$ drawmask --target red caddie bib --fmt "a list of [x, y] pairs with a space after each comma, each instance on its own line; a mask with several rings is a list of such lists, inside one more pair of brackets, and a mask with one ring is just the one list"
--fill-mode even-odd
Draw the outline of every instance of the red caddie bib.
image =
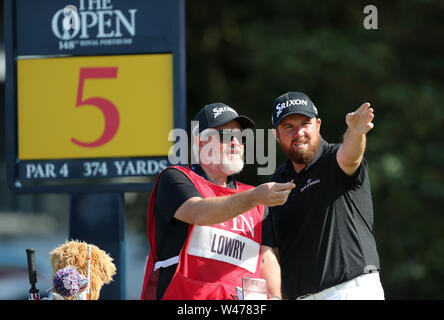
[[[230, 300], [236, 296], [235, 286], [242, 287], [242, 277], [260, 277], [260, 260], [262, 229], [262, 223], [264, 212], [264, 206], [257, 206], [231, 220], [219, 224], [208, 226], [200, 226], [190, 225], [187, 238], [178, 258], [178, 265], [175, 273], [162, 299], [171, 300]], [[155, 270], [154, 266], [159, 263], [157, 258], [155, 234], [154, 205], [156, 194], [158, 176], [151, 195], [148, 208], [148, 238], [151, 248], [146, 267], [141, 299], [156, 299], [156, 294], [159, 269]], [[188, 167], [173, 166], [169, 167], [182, 171], [191, 181], [204, 198], [226, 196], [250, 189], [254, 187], [236, 181], [237, 189], [225, 188], [212, 183], [195, 173]]]

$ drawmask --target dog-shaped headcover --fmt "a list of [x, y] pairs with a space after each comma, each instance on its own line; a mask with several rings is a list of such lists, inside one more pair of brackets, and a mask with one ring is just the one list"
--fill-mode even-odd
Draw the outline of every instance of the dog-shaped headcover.
[[[88, 276], [88, 244], [91, 248], [90, 281], [91, 300], [98, 300], [102, 286], [111, 282], [113, 277], [116, 273], [116, 268], [111, 257], [107, 253], [96, 246], [76, 240], [71, 240], [56, 248], [50, 252], [50, 260], [53, 273], [51, 277], [52, 279], [59, 269], [61, 269], [70, 266], [75, 267], [79, 273], [86, 277]], [[75, 296], [65, 299], [70, 300], [75, 299]]]

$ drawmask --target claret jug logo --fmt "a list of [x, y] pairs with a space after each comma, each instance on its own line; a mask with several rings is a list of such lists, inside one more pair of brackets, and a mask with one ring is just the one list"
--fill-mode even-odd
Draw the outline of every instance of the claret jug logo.
[[121, 10], [113, 5], [112, 0], [78, 0], [77, 5], [70, 4], [59, 10], [53, 15], [51, 25], [52, 31], [54, 35], [59, 41], [59, 50], [72, 50], [79, 46], [86, 47], [124, 45], [129, 45], [133, 42], [132, 38], [136, 36], [136, 14], [139, 9], [130, 9], [126, 11]]

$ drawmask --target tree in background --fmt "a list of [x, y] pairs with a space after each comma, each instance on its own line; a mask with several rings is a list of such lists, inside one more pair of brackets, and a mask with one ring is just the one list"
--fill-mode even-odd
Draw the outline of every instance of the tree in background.
[[[367, 30], [362, 24], [366, 15], [363, 10], [367, 3], [360, 1], [339, 1], [325, 2], [276, 0], [272, 1], [234, 1], [212, 2], [201, 0], [187, 1], [187, 102], [189, 119], [206, 103], [220, 101], [232, 104], [244, 113], [253, 117], [258, 128], [271, 128], [271, 105], [275, 97], [287, 91], [302, 91], [308, 94], [317, 106], [323, 121], [322, 134], [327, 141], [336, 142], [341, 141], [346, 128], [344, 116], [365, 101], [370, 101], [375, 111], [375, 127], [369, 135], [366, 156], [369, 163], [375, 211], [375, 229], [383, 269], [381, 276], [386, 292], [386, 297], [392, 299], [443, 299], [444, 295], [440, 287], [444, 280], [444, 187], [443, 180], [444, 158], [443, 142], [444, 106], [444, 63], [440, 38], [444, 33], [444, 25], [441, 21], [444, 11], [444, 4], [440, 1], [372, 1], [378, 10], [378, 29]], [[256, 185], [269, 180], [269, 176], [257, 176], [254, 166], [249, 165], [240, 179]], [[285, 159], [278, 147], [278, 165]]]

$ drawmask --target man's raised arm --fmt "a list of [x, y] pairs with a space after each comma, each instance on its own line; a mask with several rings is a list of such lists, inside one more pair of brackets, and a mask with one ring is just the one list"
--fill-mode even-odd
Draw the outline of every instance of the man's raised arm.
[[374, 117], [373, 110], [370, 106], [370, 103], [364, 103], [354, 112], [347, 114], [346, 121], [348, 127], [344, 137], [343, 142], [337, 153], [337, 160], [340, 167], [346, 174], [350, 176], [354, 174], [362, 161], [366, 145], [366, 134], [372, 129], [374, 125], [372, 121]]

